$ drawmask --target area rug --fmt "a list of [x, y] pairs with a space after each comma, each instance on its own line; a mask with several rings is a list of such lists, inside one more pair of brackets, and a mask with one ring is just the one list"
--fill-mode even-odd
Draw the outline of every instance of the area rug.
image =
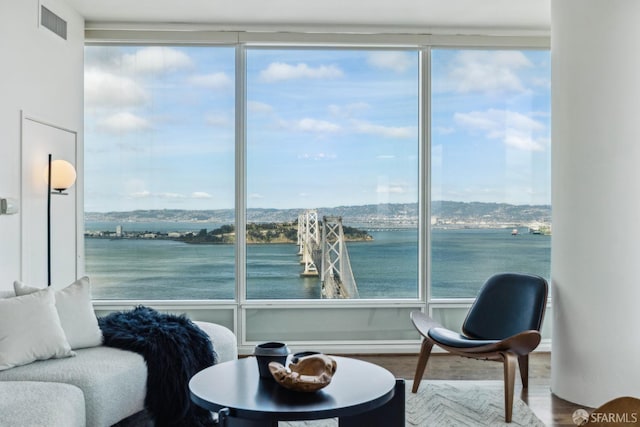
[[[525, 426], [544, 427], [544, 425], [520, 398], [514, 396], [512, 423], [508, 424], [504, 422], [504, 404], [503, 383], [499, 381], [423, 381], [417, 394], [411, 393], [412, 381], [406, 381], [406, 426], [424, 427], [428, 426], [443, 427], [471, 426], [475, 427], [486, 426]], [[279, 427], [338, 427], [337, 419], [311, 421], [279, 422]]]

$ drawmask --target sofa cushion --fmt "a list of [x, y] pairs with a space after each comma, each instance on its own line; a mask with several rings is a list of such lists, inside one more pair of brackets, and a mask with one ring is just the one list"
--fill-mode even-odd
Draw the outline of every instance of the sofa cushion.
[[9, 298], [14, 297], [16, 296], [14, 291], [8, 291], [0, 290], [0, 299], [5, 298]]
[[[90, 287], [90, 282], [88, 277], [82, 277], [66, 287], [55, 292], [56, 307], [63, 330], [72, 349], [76, 349], [97, 346], [102, 344], [102, 333], [99, 327], [93, 308]], [[39, 291], [40, 288], [29, 286], [19, 281], [14, 281], [14, 287], [15, 293], [19, 296], [33, 293]]]
[[147, 369], [143, 358], [136, 353], [103, 346], [90, 348], [76, 350], [77, 356], [69, 359], [54, 359], [42, 361], [0, 372], [0, 382], [22, 380], [57, 382], [75, 385], [83, 391], [86, 405], [86, 426], [97, 427], [107, 427], [143, 409], [146, 390]]
[[192, 322], [209, 335], [215, 351], [218, 356], [218, 363], [234, 360], [238, 358], [237, 339], [234, 333], [224, 326], [213, 323], [201, 321]]
[[32, 294], [12, 298], [0, 299], [0, 371], [14, 367], [53, 357], [59, 358], [73, 356], [72, 352], [61, 325], [55, 305], [54, 291], [50, 289], [45, 289]]
[[27, 381], [0, 381], [0, 426], [60, 427], [85, 427], [85, 402], [83, 392], [77, 387], [69, 384]]

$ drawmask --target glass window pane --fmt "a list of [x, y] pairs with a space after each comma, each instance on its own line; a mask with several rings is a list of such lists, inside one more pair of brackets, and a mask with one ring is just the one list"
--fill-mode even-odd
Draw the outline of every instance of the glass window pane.
[[234, 100], [235, 50], [230, 47], [86, 46], [85, 54], [85, 219], [86, 273], [92, 278], [94, 299], [226, 299], [235, 297], [233, 230], [220, 231], [220, 226], [234, 224]]
[[432, 51], [431, 138], [431, 297], [436, 298], [474, 297], [482, 284], [492, 274], [508, 271], [532, 273], [548, 278], [550, 274], [551, 217], [550, 194], [550, 56], [548, 51], [516, 50], [470, 50], [436, 49]]
[[291, 344], [297, 342], [306, 344], [310, 341], [340, 341], [353, 344], [359, 341], [378, 340], [419, 340], [419, 335], [409, 320], [411, 311], [417, 311], [419, 307], [390, 307], [364, 308], [352, 306], [348, 308], [338, 307], [323, 307], [317, 304], [315, 308], [300, 308], [292, 307], [284, 309], [278, 307], [270, 308], [247, 308], [246, 315], [246, 337], [249, 342], [283, 341]]
[[256, 49], [247, 50], [247, 212], [248, 232], [247, 263], [247, 299], [387, 298], [418, 298], [417, 230], [419, 119], [419, 52], [401, 51], [334, 49]]

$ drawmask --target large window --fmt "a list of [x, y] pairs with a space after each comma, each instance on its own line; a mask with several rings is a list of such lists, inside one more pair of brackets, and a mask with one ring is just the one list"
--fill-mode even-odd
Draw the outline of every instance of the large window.
[[419, 55], [417, 50], [248, 49], [247, 54], [247, 214], [248, 222], [247, 273], [247, 297], [251, 299], [386, 298], [418, 298], [418, 241]]
[[234, 251], [233, 244], [233, 231], [223, 228], [234, 222], [234, 169], [235, 49], [226, 47], [88, 46], [85, 50], [85, 243], [86, 271], [92, 278], [94, 297], [100, 299], [172, 300], [177, 299], [227, 299], [235, 297]]
[[[397, 325], [406, 326], [406, 314], [427, 301], [474, 297], [488, 275], [506, 270], [550, 276], [550, 71], [548, 50], [424, 48], [266, 46], [249, 44], [228, 46], [174, 46], [94, 45], [86, 47], [85, 84], [85, 270], [92, 278], [95, 299], [172, 300], [224, 300], [235, 309], [247, 301], [248, 322], [259, 323], [274, 304], [263, 300], [282, 300], [277, 304], [323, 306], [307, 300], [332, 299], [369, 300], [377, 310], [390, 300], [390, 337]], [[366, 301], [361, 305], [363, 326], [369, 321]], [[237, 227], [246, 233], [238, 240]]]
[[431, 297], [436, 298], [474, 297], [486, 278], [497, 272], [510, 271], [532, 273], [547, 277], [550, 273], [551, 216], [550, 193], [550, 67], [548, 51], [518, 50], [466, 50], [438, 49], [432, 51], [431, 128]]

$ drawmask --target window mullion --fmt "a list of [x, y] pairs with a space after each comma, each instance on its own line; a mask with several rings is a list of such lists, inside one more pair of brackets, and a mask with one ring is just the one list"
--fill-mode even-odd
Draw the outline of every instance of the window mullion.
[[236, 254], [235, 260], [236, 264], [236, 299], [241, 305], [246, 299], [246, 53], [244, 44], [237, 44], [236, 49], [235, 84], [235, 150], [236, 154], [235, 163], [235, 202]]

